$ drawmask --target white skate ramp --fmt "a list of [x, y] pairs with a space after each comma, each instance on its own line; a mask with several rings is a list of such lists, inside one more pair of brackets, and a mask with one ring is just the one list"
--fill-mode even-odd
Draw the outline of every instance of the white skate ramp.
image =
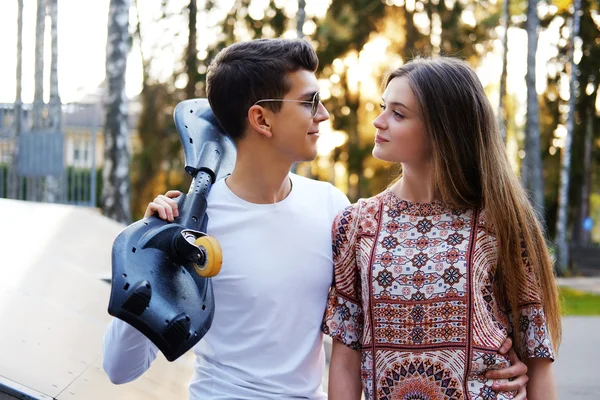
[[187, 399], [187, 384], [192, 376], [193, 356], [190, 352], [173, 363], [169, 363], [161, 354], [148, 372], [134, 382], [118, 386], [112, 384], [102, 369], [101, 350], [104, 330], [111, 318], [107, 312], [111, 286], [101, 278], [110, 278], [112, 243], [123, 226], [101, 215], [97, 210], [79, 207], [0, 199], [0, 398], [4, 398], [2, 392], [11, 392], [29, 396], [17, 398], [107, 400]]

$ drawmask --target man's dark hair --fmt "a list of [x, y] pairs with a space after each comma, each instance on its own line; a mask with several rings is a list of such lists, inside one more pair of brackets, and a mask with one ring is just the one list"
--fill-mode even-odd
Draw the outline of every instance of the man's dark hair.
[[[207, 77], [207, 95], [212, 111], [223, 128], [235, 142], [242, 137], [246, 128], [248, 109], [259, 100], [268, 98], [281, 99], [290, 91], [291, 85], [287, 78], [287, 73], [301, 70], [316, 71], [318, 64], [318, 58], [312, 46], [304, 40], [298, 39], [260, 39], [251, 41], [234, 44], [220, 51], [209, 66]], [[280, 102], [270, 102], [263, 105], [278, 113], [282, 105]]]

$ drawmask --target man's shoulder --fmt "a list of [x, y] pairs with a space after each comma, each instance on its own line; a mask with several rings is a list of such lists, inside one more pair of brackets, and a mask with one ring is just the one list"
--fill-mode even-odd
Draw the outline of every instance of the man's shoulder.
[[339, 190], [333, 185], [329, 182], [317, 180], [296, 174], [290, 172], [290, 176], [293, 185], [300, 188], [305, 190], [320, 191], [330, 191]]
[[312, 196], [313, 195], [323, 200], [327, 198], [331, 199], [335, 204], [337, 209], [349, 205], [350, 203], [346, 195], [339, 189], [330, 183], [309, 178], [299, 175], [290, 173], [290, 176], [292, 180], [292, 184], [304, 195]]
[[328, 182], [326, 182], [310, 178], [300, 175], [294, 173], [290, 173], [289, 175], [291, 179], [293, 184], [313, 188], [320, 188], [322, 189], [332, 185]]

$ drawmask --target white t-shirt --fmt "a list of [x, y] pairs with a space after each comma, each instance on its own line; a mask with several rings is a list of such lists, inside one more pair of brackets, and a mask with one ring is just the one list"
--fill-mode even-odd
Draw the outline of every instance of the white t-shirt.
[[[220, 273], [212, 279], [215, 296], [215, 316], [210, 330], [194, 348], [196, 356], [195, 373], [190, 384], [189, 399], [325, 399], [321, 384], [324, 368], [324, 355], [320, 327], [326, 304], [328, 290], [332, 282], [331, 228], [334, 217], [350, 203], [343, 193], [329, 184], [290, 174], [293, 189], [284, 200], [275, 204], [255, 204], [242, 200], [229, 190], [224, 180], [216, 182], [209, 194], [207, 211], [209, 218], [207, 231], [219, 241], [223, 252], [223, 265]], [[114, 319], [107, 329], [104, 341], [104, 368], [114, 382], [128, 382], [140, 376], [155, 358], [157, 349], [149, 340], [124, 322]]]

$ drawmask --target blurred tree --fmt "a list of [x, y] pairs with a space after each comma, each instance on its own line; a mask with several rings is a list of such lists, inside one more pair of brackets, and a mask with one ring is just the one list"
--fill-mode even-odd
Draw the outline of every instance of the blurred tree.
[[[363, 196], [364, 192], [361, 188], [364, 168], [363, 161], [371, 154], [372, 145], [362, 142], [359, 127], [359, 108], [361, 104], [361, 80], [357, 80], [354, 85], [349, 83], [349, 73], [350, 65], [358, 63], [359, 54], [373, 33], [378, 31], [386, 12], [386, 7], [383, 2], [364, 0], [343, 1], [333, 0], [323, 21], [320, 21], [316, 36], [317, 43], [316, 47], [320, 62], [319, 69], [331, 80], [331, 75], [335, 75], [338, 80], [338, 95], [334, 94], [331, 100], [327, 102], [331, 117], [332, 129], [344, 131], [347, 135], [348, 139], [344, 146], [336, 150], [335, 158], [342, 157], [347, 169], [347, 193], [351, 201]], [[334, 71], [331, 66], [337, 60], [338, 68]], [[344, 57], [349, 62], [343, 63]]]
[[579, 38], [580, 22], [581, 0], [574, 0], [573, 7], [570, 53], [570, 75], [569, 100], [568, 104], [569, 108], [567, 122], [566, 136], [562, 151], [559, 194], [558, 201], [558, 214], [556, 232], [556, 242], [558, 255], [557, 260], [557, 269], [559, 273], [564, 271], [568, 268], [569, 260], [569, 246], [567, 242], [567, 229], [568, 197], [570, 181], [571, 159], [572, 141], [574, 132], [576, 100], [578, 95], [578, 67], [575, 61], [575, 51], [576, 43]]
[[[60, 132], [62, 128], [61, 124], [62, 110], [58, 84], [58, 16], [58, 0], [47, 0], [47, 9], [50, 16], [51, 24], [51, 55], [50, 78], [50, 91], [48, 113], [48, 125], [51, 130]], [[45, 186], [44, 201], [52, 203], [57, 202], [60, 195], [60, 186], [59, 177], [48, 175], [45, 180]]]
[[545, 222], [542, 167], [539, 122], [539, 105], [536, 87], [536, 62], [539, 22], [538, 12], [537, 10], [538, 0], [528, 0], [527, 7], [527, 19], [526, 26], [528, 42], [526, 82], [527, 88], [527, 107], [525, 131], [525, 156], [522, 162], [521, 169], [521, 179], [531, 198], [535, 210], [541, 222]]
[[[371, 122], [377, 113], [373, 105], [378, 100], [365, 93], [364, 87], [369, 85], [367, 74], [380, 76], [392, 66], [420, 55], [427, 56], [438, 54], [459, 56], [476, 66], [478, 61], [491, 47], [492, 30], [496, 27], [499, 19], [497, 7], [488, 1], [474, 2], [435, 2], [423, 1], [407, 2], [401, 6], [387, 5], [383, 2], [334, 0], [328, 10], [325, 18], [320, 22], [315, 36], [322, 77], [330, 79], [332, 97], [326, 102], [332, 118], [332, 128], [347, 133], [348, 139], [343, 146], [335, 150], [333, 162], [343, 162], [347, 167], [346, 186], [351, 200], [371, 195], [380, 190], [389, 182], [391, 173], [387, 164], [375, 161], [371, 158], [373, 129]], [[387, 42], [387, 48], [380, 49], [384, 53], [381, 61], [372, 60], [362, 51], [367, 51], [367, 44], [381, 39]], [[465, 19], [464, 15], [472, 15], [472, 20]]]
[[200, 75], [198, 69], [197, 29], [196, 25], [198, 12], [197, 0], [190, 0], [187, 8], [188, 10], [188, 40], [185, 58], [185, 69], [187, 77], [187, 83], [185, 89], [185, 94], [187, 99], [196, 98], [196, 86], [200, 79]]
[[103, 214], [122, 223], [131, 223], [130, 184], [129, 168], [130, 158], [130, 142], [128, 124], [127, 98], [125, 88], [125, 76], [128, 52], [130, 45], [129, 22], [129, 12], [130, 4], [129, 0], [110, 0], [109, 8], [106, 57], [106, 80], [107, 84], [106, 117], [104, 128], [104, 153], [102, 207]]
[[61, 130], [61, 102], [58, 87], [58, 29], [58, 0], [47, 0], [51, 23], [51, 56], [50, 79], [49, 113], [49, 124], [52, 129]]
[[[184, 173], [182, 147], [173, 121], [172, 112], [178, 102], [185, 99], [205, 96], [205, 79], [209, 61], [223, 48], [244, 38], [275, 37], [283, 35], [289, 21], [281, 9], [274, 1], [270, 1], [265, 7], [264, 19], [256, 20], [247, 12], [252, 0], [235, 0], [222, 20], [215, 20], [208, 17], [214, 11], [215, 1], [207, 0], [203, 9], [198, 9], [197, 0], [190, 0], [186, 9], [187, 42], [182, 57], [181, 67], [176, 67], [172, 76], [165, 81], [154, 79], [149, 72], [154, 58], [154, 54], [142, 54], [144, 77], [140, 100], [142, 109], [138, 123], [138, 130], [141, 143], [141, 150], [135, 154], [132, 169], [132, 183], [134, 188], [132, 202], [134, 219], [141, 217], [149, 201], [157, 195], [168, 189], [175, 189], [186, 191], [190, 183], [190, 177]], [[215, 41], [199, 54], [197, 25], [199, 16], [204, 17], [219, 33]], [[180, 21], [180, 13], [171, 12], [172, 3], [168, 0], [163, 0], [161, 4], [163, 21], [169, 19]], [[142, 28], [138, 11], [136, 37], [142, 49]], [[182, 89], [178, 88], [177, 81], [182, 77], [186, 83]], [[136, 3], [136, 9], [140, 6]]]
[[[580, 32], [581, 44], [581, 59], [578, 65], [579, 74], [578, 78], [580, 91], [579, 102], [577, 109], [576, 129], [574, 137], [574, 151], [571, 178], [573, 188], [570, 194], [576, 207], [574, 218], [572, 241], [574, 247], [589, 245], [590, 237], [590, 231], [585, 229], [583, 223], [584, 219], [592, 215], [591, 208], [591, 193], [600, 193], [600, 182], [598, 182], [600, 167], [600, 132], [596, 129], [600, 121], [596, 105], [600, 104], [598, 97], [598, 89], [600, 74], [600, 20], [596, 19], [600, 12], [600, 4], [593, 0], [583, 0], [581, 10], [581, 28]], [[579, 137], [583, 143], [578, 145]]]
[[23, 0], [17, 0], [18, 17], [17, 18], [17, 54], [16, 77], [15, 113], [15, 125], [16, 136], [18, 137], [22, 130], [21, 124], [22, 120], [21, 116], [22, 106], [22, 62], [23, 54], [22, 50], [23, 34]]
[[304, 0], [298, 0], [298, 9], [296, 17], [296, 34], [298, 38], [304, 38], [304, 34], [303, 29], [306, 19], [306, 1]]
[[[17, 8], [18, 12], [17, 23], [17, 54], [16, 77], [16, 84], [15, 107], [14, 111], [15, 115], [15, 136], [17, 141], [22, 131], [22, 61], [23, 55], [22, 51], [23, 33], [23, 0], [17, 0]], [[20, 180], [15, 179], [9, 187], [8, 198], [17, 198], [20, 188]], [[15, 146], [11, 162], [11, 170], [15, 171], [18, 164], [18, 146]]]
[[580, 199], [573, 230], [572, 243], [573, 248], [588, 246], [590, 244], [591, 230], [586, 228], [584, 222], [588, 218], [590, 218], [590, 196], [592, 184], [593, 166], [597, 169], [597, 162], [592, 165], [592, 154], [594, 150], [594, 136], [596, 121], [595, 99], [598, 95], [598, 88], [596, 84], [588, 97], [585, 118], [586, 119], [583, 155], [583, 180], [580, 192]]
[[[178, 182], [174, 182], [172, 187], [167, 185], [168, 170], [175, 168], [172, 164], [179, 160], [181, 149], [174, 125], [171, 112], [176, 101], [173, 82], [161, 82], [151, 77], [150, 70], [153, 60], [154, 53], [144, 53], [145, 44], [139, 9], [140, 5], [138, 0], [135, 3], [137, 19], [136, 27], [134, 33], [137, 40], [142, 62], [142, 88], [138, 100], [141, 106], [137, 129], [141, 146], [140, 151], [133, 154], [133, 160], [131, 170], [131, 182], [133, 190], [131, 198], [133, 219], [138, 219], [142, 217], [147, 205], [157, 194], [166, 192], [167, 188], [184, 189]], [[168, 18], [166, 10], [167, 2], [162, 3], [162, 18]], [[192, 89], [186, 84], [184, 92]], [[178, 144], [179, 148], [172, 150], [173, 146]], [[186, 54], [190, 52], [189, 45], [186, 49]], [[182, 181], [186, 176], [181, 176]]]
[[507, 57], [508, 51], [508, 33], [510, 26], [510, 0], [504, 0], [503, 5], [503, 12], [502, 17], [503, 25], [502, 48], [502, 70], [500, 80], [498, 112], [498, 122], [502, 136], [506, 140], [507, 133], [506, 128], [507, 115], [504, 104], [504, 100], [506, 96], [507, 66], [508, 61]]
[[[599, 11], [599, 4], [593, 0], [583, 0], [581, 4], [581, 20], [577, 54], [580, 59], [577, 65], [578, 72], [577, 77], [579, 92], [575, 102], [574, 126], [567, 214], [567, 232], [571, 232], [571, 247], [584, 245], [589, 233], [583, 229], [583, 219], [592, 214], [590, 208], [591, 194], [600, 191], [597, 172], [599, 168], [599, 132], [593, 129], [599, 122], [596, 107], [598, 83], [600, 72], [600, 23], [594, 20]], [[542, 129], [542, 139], [547, 138], [549, 152], [545, 152], [544, 168], [546, 183], [546, 197], [549, 226], [553, 238], [557, 235], [554, 229], [557, 225], [559, 176], [560, 170], [560, 152], [555, 150], [562, 146], [567, 102], [567, 97], [563, 98], [561, 87], [568, 78], [565, 66], [569, 65], [569, 53], [571, 45], [571, 30], [569, 24], [572, 14], [571, 6], [573, 2], [569, 1], [556, 2], [557, 7], [555, 12], [549, 16], [549, 24], [555, 24], [560, 36], [557, 42], [557, 55], [551, 58], [548, 63], [547, 90], [543, 97], [546, 106], [540, 109], [547, 116], [548, 122]]]
[[41, 129], [43, 126], [43, 110], [44, 106], [43, 91], [44, 87], [43, 83], [44, 61], [45, 18], [46, 16], [46, 0], [37, 0], [36, 29], [35, 54], [34, 97], [32, 113], [33, 115], [33, 129]]

